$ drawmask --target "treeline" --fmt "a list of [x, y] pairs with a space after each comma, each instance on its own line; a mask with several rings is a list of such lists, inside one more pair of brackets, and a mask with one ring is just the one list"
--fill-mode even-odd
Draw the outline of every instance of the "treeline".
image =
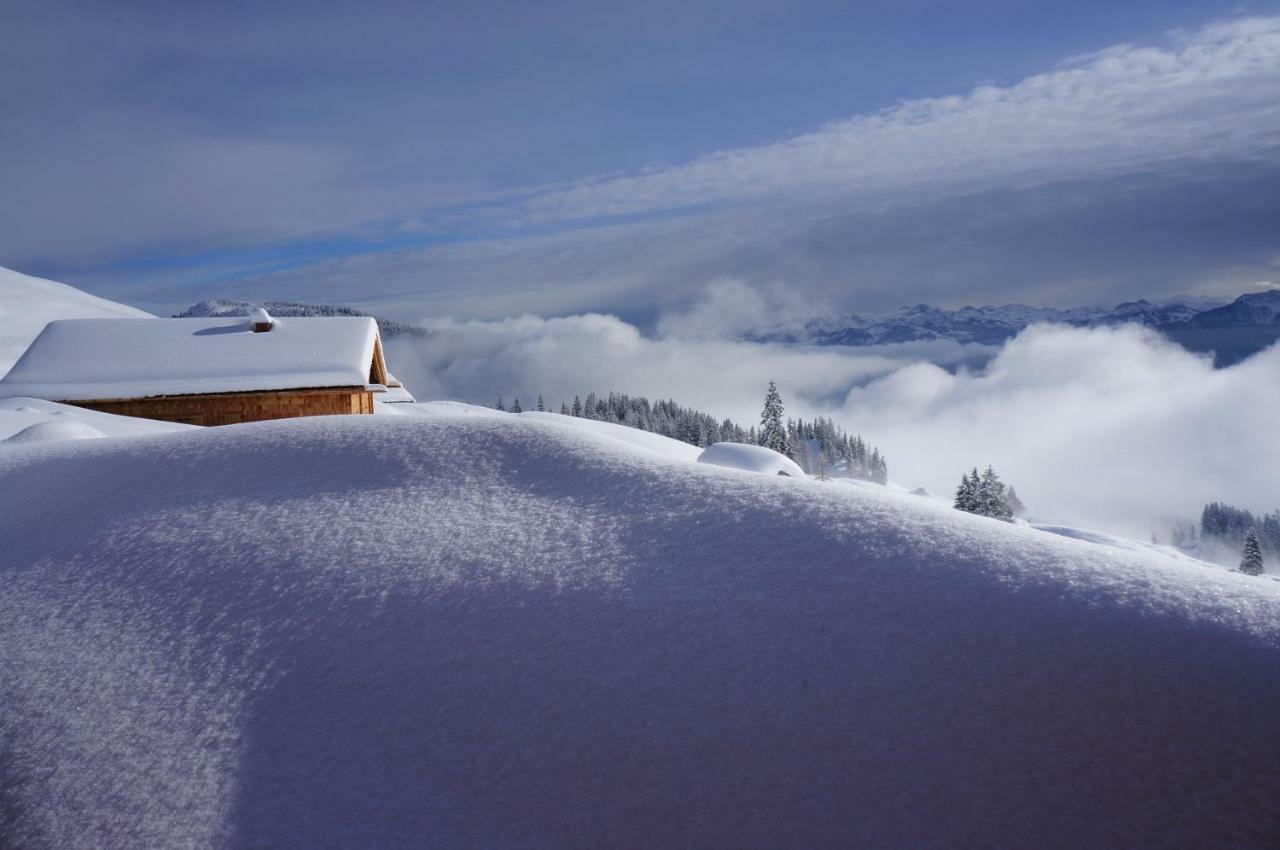
[[[1258, 542], [1262, 550], [1271, 554], [1280, 555], [1280, 509], [1268, 514], [1256, 515], [1249, 511], [1219, 502], [1213, 502], [1204, 506], [1200, 522], [1200, 534], [1202, 538], [1218, 541], [1233, 548], [1241, 546], [1251, 528], [1256, 530]], [[1175, 537], [1175, 544], [1183, 542]]]
[[[887, 462], [882, 453], [859, 436], [850, 435], [831, 420], [821, 417], [808, 421], [783, 417], [783, 408], [780, 396], [771, 381], [759, 426], [744, 427], [727, 418], [718, 420], [705, 412], [667, 400], [652, 401], [646, 397], [611, 392], [604, 396], [591, 393], [560, 404], [558, 412], [564, 415], [614, 423], [661, 435], [700, 447], [706, 447], [719, 441], [768, 446], [791, 458], [810, 475], [851, 477], [886, 483], [888, 478]], [[525, 409], [516, 397], [508, 407], [500, 396], [495, 409], [521, 412]], [[534, 409], [544, 411], [551, 410], [540, 395]]]

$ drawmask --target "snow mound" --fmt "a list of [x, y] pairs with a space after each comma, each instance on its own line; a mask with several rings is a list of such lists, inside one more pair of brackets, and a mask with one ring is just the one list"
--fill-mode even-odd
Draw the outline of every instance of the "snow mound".
[[68, 318], [143, 318], [151, 316], [144, 311], [94, 296], [64, 284], [30, 276], [0, 267], [0, 378], [8, 371], [48, 322]]
[[745, 444], [723, 442], [713, 444], [702, 451], [696, 459], [699, 463], [730, 468], [769, 475], [783, 475], [796, 478], [806, 478], [803, 470], [793, 461], [781, 454], [765, 447]]
[[0, 399], [0, 441], [10, 437], [36, 424], [45, 423], [79, 423], [104, 436], [131, 436], [193, 430], [196, 426], [114, 415], [41, 399], [19, 398]]
[[69, 440], [100, 438], [106, 435], [82, 421], [72, 420], [38, 422], [27, 427], [7, 438], [3, 442], [10, 444], [42, 443]]
[[0, 846], [31, 848], [139, 847], [997, 847], [1278, 846], [1280, 789], [1280, 585], [977, 518], [901, 492], [724, 473], [540, 418], [465, 414], [307, 418], [0, 453]]

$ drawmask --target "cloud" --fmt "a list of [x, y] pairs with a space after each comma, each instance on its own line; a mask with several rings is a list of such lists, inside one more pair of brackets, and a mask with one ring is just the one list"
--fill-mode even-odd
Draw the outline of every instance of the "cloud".
[[1280, 86], [1280, 18], [1256, 18], [1216, 24], [1180, 35], [1167, 47], [1119, 45], [1007, 87], [984, 85], [964, 95], [914, 100], [880, 112], [831, 123], [814, 132], [757, 147], [717, 152], [677, 167], [585, 181], [531, 198], [525, 212], [540, 219], [632, 214], [729, 202], [763, 202], [800, 195], [807, 199], [856, 197], [873, 204], [900, 199], [905, 191], [973, 191], [994, 185], [1019, 186], [1121, 173], [1180, 160], [1205, 161], [1259, 157], [1272, 151], [1280, 134], [1280, 105], [1273, 94]]
[[657, 324], [657, 331], [662, 336], [686, 339], [737, 339], [754, 330], [774, 328], [781, 324], [800, 322], [827, 315], [830, 311], [802, 296], [793, 288], [780, 283], [759, 287], [753, 287], [739, 280], [723, 279], [709, 285], [697, 299], [683, 311], [665, 313]]
[[[668, 166], [608, 168], [604, 175], [579, 179], [562, 152], [531, 171], [512, 171], [525, 140], [479, 120], [477, 91], [452, 92], [433, 76], [431, 100], [452, 122], [424, 112], [402, 89], [351, 90], [316, 103], [317, 92], [293, 90], [289, 110], [253, 84], [279, 61], [271, 47], [294, 26], [290, 20], [244, 21], [183, 47], [183, 82], [218, 94], [233, 124], [221, 125], [195, 108], [156, 115], [149, 105], [181, 102], [165, 83], [180, 19], [148, 15], [138, 47], [98, 56], [83, 33], [69, 51], [94, 61], [51, 70], [39, 62], [68, 31], [64, 20], [39, 38], [22, 38], [12, 67], [19, 118], [8, 117], [0, 177], [13, 201], [0, 206], [0, 259], [60, 257], [62, 266], [31, 268], [107, 295], [162, 309], [217, 295], [343, 301], [414, 319], [422, 315], [490, 318], [530, 311], [549, 316], [604, 310], [632, 317], [685, 303], [711, 278], [736, 278], [758, 286], [783, 279], [808, 301], [866, 313], [921, 299], [946, 304], [1017, 300], [1048, 304], [1101, 303], [1195, 289], [1228, 295], [1271, 273], [1280, 196], [1280, 17], [1234, 20], [1174, 34], [1155, 45], [1117, 45], [1008, 85], [987, 85], [948, 97], [914, 99], [766, 144], [722, 150]], [[189, 266], [75, 266], [74, 259], [161, 249], [194, 254]], [[379, 81], [422, 50], [397, 38], [393, 56], [342, 55]], [[283, 245], [266, 265], [203, 253], [207, 248], [314, 239], [317, 245]], [[483, 154], [459, 140], [446, 152], [440, 127], [483, 128]], [[323, 80], [325, 64], [290, 40], [287, 59]], [[331, 9], [314, 24], [322, 33], [366, 25]], [[503, 182], [476, 166], [482, 160], [518, 175]], [[502, 90], [503, 105], [528, 103], [527, 91]], [[559, 129], [568, 135], [601, 132], [594, 122]], [[219, 87], [229, 79], [245, 93], [229, 101]], [[48, 71], [53, 80], [31, 80], [31, 67]], [[541, 86], [552, 98], [577, 89]], [[37, 110], [54, 103], [55, 121]]]
[[1280, 457], [1274, 450], [1274, 423], [1280, 420], [1280, 399], [1265, 389], [1280, 380], [1280, 347], [1275, 346], [1236, 366], [1216, 371], [1209, 360], [1183, 350], [1152, 331], [1133, 326], [1111, 329], [1083, 329], [1042, 326], [1032, 327], [1006, 345], [984, 371], [949, 373], [930, 364], [915, 363], [850, 392], [841, 408], [843, 418], [860, 423], [886, 449], [901, 480], [922, 483], [936, 492], [949, 493], [964, 465], [995, 464], [1040, 516], [1140, 535], [1167, 528], [1174, 520], [1192, 518], [1206, 501], [1221, 499], [1263, 511], [1280, 507]]
[[[489, 404], [500, 395], [530, 405], [540, 393], [554, 409], [577, 393], [615, 391], [674, 399], [749, 425], [757, 420], [765, 382], [776, 379], [792, 416], [829, 415], [886, 451], [895, 482], [948, 495], [966, 468], [992, 464], [1015, 486], [1034, 514], [1050, 520], [1145, 537], [1196, 515], [1205, 501], [1221, 499], [1262, 511], [1280, 507], [1280, 455], [1274, 451], [1274, 427], [1280, 419], [1280, 397], [1268, 391], [1280, 378], [1280, 346], [1232, 367], [1215, 371], [1209, 362], [1142, 328], [1087, 329], [1035, 326], [997, 350], [957, 346], [887, 346], [876, 349], [799, 348], [706, 339], [701, 323], [666, 322], [668, 330], [692, 326], [696, 336], [651, 338], [617, 317], [597, 314], [545, 319], [531, 316], [492, 322], [437, 322], [426, 342], [394, 340], [387, 351], [395, 371], [420, 399], [448, 398]], [[955, 368], [977, 354], [995, 355], [985, 369]]]

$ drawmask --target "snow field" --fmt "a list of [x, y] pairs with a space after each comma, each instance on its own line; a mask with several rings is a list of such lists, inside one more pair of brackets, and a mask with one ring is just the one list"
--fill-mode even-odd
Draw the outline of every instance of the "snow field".
[[315, 418], [0, 452], [0, 788], [3, 844], [24, 847], [641, 847], [1272, 846], [1279, 836], [1280, 587], [963, 514], [905, 493], [754, 475], [687, 462], [541, 417], [480, 415], [455, 405], [450, 414]]

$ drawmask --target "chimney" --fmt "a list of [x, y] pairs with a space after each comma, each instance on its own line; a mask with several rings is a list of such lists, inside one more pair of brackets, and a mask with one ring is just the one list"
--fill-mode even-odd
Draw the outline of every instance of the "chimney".
[[250, 314], [249, 319], [252, 332], [256, 333], [267, 332], [271, 330], [274, 320], [264, 308], [258, 307], [253, 310]]

